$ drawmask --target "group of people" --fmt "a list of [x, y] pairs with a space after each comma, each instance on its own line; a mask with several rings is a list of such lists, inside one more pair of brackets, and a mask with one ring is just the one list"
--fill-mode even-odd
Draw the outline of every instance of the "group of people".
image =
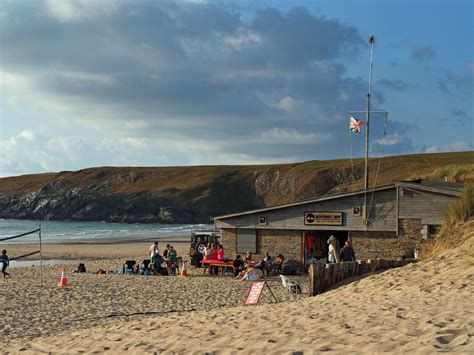
[[267, 251], [264, 259], [260, 260], [253, 260], [252, 254], [248, 251], [245, 256], [237, 255], [233, 263], [234, 275], [235, 279], [246, 280], [257, 280], [261, 278], [268, 272], [274, 270], [281, 274], [284, 260], [283, 254], [278, 254], [273, 260]]
[[[161, 255], [157, 241], [155, 241], [150, 248], [150, 260], [153, 267], [153, 271], [157, 272], [161, 274], [166, 274], [170, 273], [175, 274], [178, 267], [178, 256], [177, 252], [171, 244], [167, 244], [165, 249]], [[144, 266], [144, 271], [148, 270], [148, 265]], [[145, 260], [143, 263], [145, 264]]]
[[204, 250], [203, 261], [208, 260], [219, 260], [224, 261], [225, 259], [224, 247], [220, 244], [219, 245], [215, 243], [211, 244], [212, 243], [208, 243], [205, 248]]
[[339, 249], [339, 244], [336, 238], [332, 234], [327, 241], [329, 246], [328, 253], [328, 262], [331, 263], [347, 262], [352, 261], [356, 261], [355, 253], [352, 247], [352, 244], [350, 240], [346, 240], [343, 248]]

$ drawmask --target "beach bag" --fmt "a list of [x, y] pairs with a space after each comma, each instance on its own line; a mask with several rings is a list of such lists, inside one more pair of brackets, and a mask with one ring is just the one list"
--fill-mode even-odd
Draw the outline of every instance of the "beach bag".
[[245, 275], [244, 279], [250, 281], [257, 281], [259, 280], [259, 276], [257, 275], [252, 275], [246, 274], [248, 275]]

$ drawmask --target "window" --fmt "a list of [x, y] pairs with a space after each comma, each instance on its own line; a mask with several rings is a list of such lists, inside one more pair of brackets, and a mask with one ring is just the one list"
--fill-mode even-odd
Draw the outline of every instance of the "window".
[[252, 254], [257, 252], [256, 234], [256, 230], [254, 229], [239, 229], [238, 231], [237, 229], [236, 251], [239, 253], [245, 253], [249, 250]]

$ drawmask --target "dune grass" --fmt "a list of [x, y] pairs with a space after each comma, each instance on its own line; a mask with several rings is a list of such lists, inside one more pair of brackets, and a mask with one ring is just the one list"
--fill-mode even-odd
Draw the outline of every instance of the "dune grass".
[[470, 183], [465, 185], [465, 186], [460, 197], [451, 203], [448, 207], [445, 212], [443, 221], [446, 227], [451, 227], [457, 223], [465, 222], [473, 215], [474, 209], [474, 184]]
[[[421, 254], [422, 260], [439, 254], [446, 250], [452, 249], [459, 246], [474, 234], [474, 184], [470, 183], [465, 185], [460, 197], [452, 202], [445, 211], [443, 219], [443, 225], [439, 233], [434, 239], [427, 242], [422, 245]], [[474, 265], [474, 251], [473, 249], [463, 251], [470, 263]]]

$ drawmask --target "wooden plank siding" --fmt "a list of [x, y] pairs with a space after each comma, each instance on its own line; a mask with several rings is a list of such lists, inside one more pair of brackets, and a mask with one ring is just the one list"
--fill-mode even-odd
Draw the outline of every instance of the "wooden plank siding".
[[[217, 228], [240, 228], [300, 230], [345, 230], [364, 231], [363, 219], [362, 216], [353, 216], [353, 207], [357, 204], [353, 195], [343, 197], [291, 206], [276, 209], [214, 220]], [[374, 192], [373, 204], [370, 215], [370, 231], [396, 231], [397, 227], [396, 188], [392, 188]], [[304, 224], [304, 212], [318, 212], [320, 211], [337, 212], [343, 212], [343, 226], [324, 226], [314, 225], [312, 226]], [[363, 205], [363, 194], [357, 196], [359, 206]], [[260, 216], [265, 216], [267, 221], [266, 225], [260, 223]], [[372, 194], [368, 192], [368, 201], [370, 202]]]
[[443, 215], [446, 207], [457, 197], [438, 193], [399, 187], [399, 219], [412, 218], [441, 218]]

